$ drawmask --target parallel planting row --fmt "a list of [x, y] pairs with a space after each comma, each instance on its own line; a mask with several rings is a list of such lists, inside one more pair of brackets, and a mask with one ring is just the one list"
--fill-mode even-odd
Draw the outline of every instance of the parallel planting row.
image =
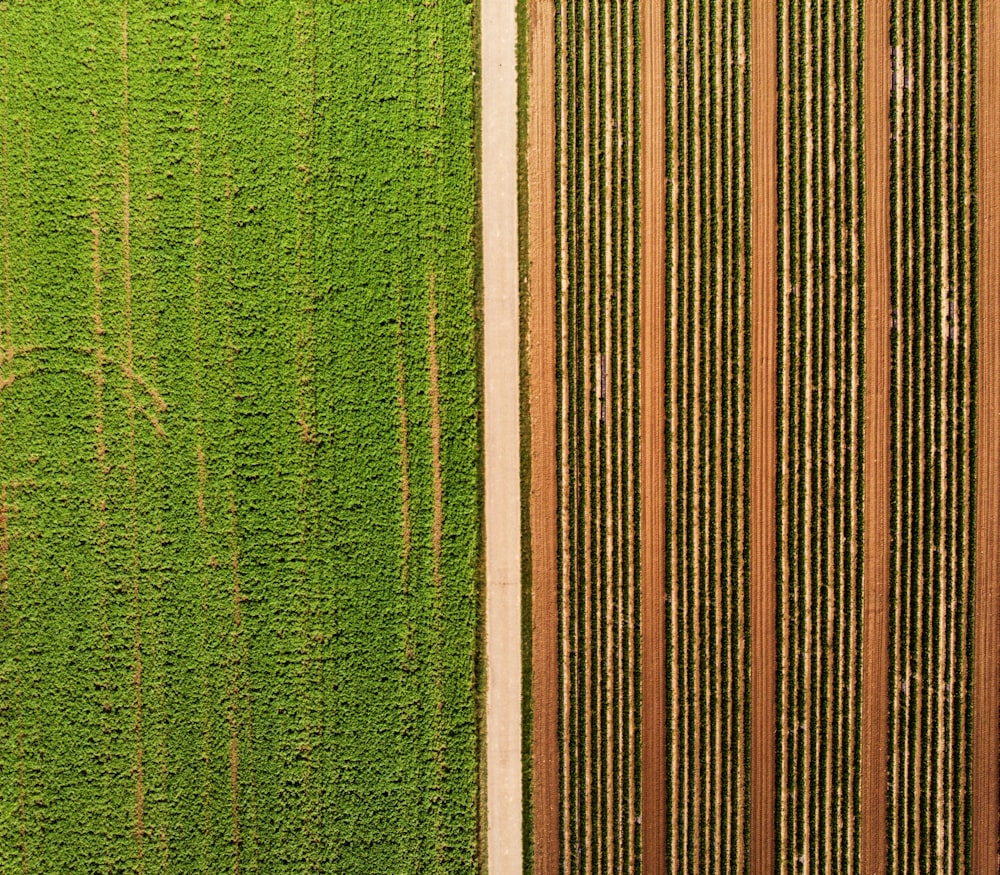
[[865, 237], [863, 137], [863, 25], [861, 0], [786, 0], [778, 3], [778, 101], [777, 532], [777, 859], [779, 872], [859, 872], [859, 837], [863, 567], [865, 344]]
[[556, 410], [555, 451], [558, 527], [557, 615], [545, 620], [558, 624], [558, 771], [558, 833], [551, 847], [535, 847], [537, 871], [627, 873], [638, 866], [638, 670], [637, 477], [638, 445], [637, 328], [637, 5], [629, 0], [608, 3], [568, 0], [555, 5], [555, 257], [554, 261]]
[[0, 870], [13, 872], [471, 872], [478, 861], [476, 647], [479, 482], [475, 329], [474, 28], [470, 6], [452, 3], [262, 3], [27, 2], [0, 6]]
[[[973, 841], [972, 758], [973, 675], [997, 654], [973, 653], [978, 333], [977, 24], [981, 2], [778, 0], [774, 3], [670, 0], [636, 8], [566, 0], [555, 13], [554, 331], [531, 335], [533, 364], [552, 346], [557, 414], [551, 466], [536, 465], [546, 442], [533, 443], [533, 475], [558, 479], [559, 534], [552, 574], [532, 580], [537, 598], [558, 577], [552, 617], [534, 619], [559, 625], [558, 789], [533, 799], [558, 803], [559, 849], [535, 845], [538, 872], [745, 872], [760, 865], [783, 873], [932, 872], [969, 872]], [[776, 469], [761, 489], [750, 461], [751, 445], [767, 460], [773, 440]], [[544, 156], [545, 117], [532, 131], [530, 156]], [[982, 811], [976, 827], [987, 859], [993, 830]], [[545, 168], [528, 167], [532, 184], [544, 191]], [[534, 211], [531, 241], [538, 242], [546, 216]], [[534, 778], [552, 773], [539, 746]], [[751, 642], [750, 623], [775, 633]], [[637, 34], [653, 43], [622, 50]], [[534, 95], [548, 83], [532, 69]], [[636, 184], [644, 210], [636, 226]], [[535, 661], [536, 691], [546, 666]], [[547, 22], [534, 2], [532, 22]]]
[[661, 810], [666, 821], [666, 871], [740, 873], [748, 866], [749, 696], [749, 611], [750, 194], [750, 3], [727, 0], [666, 3], [666, 104], [665, 325], [665, 495], [647, 498], [665, 504], [665, 737], [666, 785], [659, 796], [643, 800], [644, 817]]
[[[889, 871], [959, 873], [970, 871], [972, 673], [976, 406], [978, 277], [977, 273], [976, 146], [977, 6], [973, 0], [946, 4], [895, 0], [891, 24], [893, 90], [890, 111], [892, 366], [892, 465], [889, 774]], [[997, 654], [976, 654], [975, 659], [995, 659]]]

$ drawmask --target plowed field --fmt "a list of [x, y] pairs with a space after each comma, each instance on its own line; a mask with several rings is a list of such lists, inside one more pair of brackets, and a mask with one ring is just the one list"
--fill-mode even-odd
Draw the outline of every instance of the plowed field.
[[996, 214], [996, 62], [981, 41], [997, 27], [996, 2], [909, 2], [905, 0], [643, 0], [635, 4], [568, 0], [529, 5], [532, 43], [528, 149], [531, 213], [532, 523], [535, 863], [538, 872], [883, 873], [996, 872], [998, 799], [996, 429]]

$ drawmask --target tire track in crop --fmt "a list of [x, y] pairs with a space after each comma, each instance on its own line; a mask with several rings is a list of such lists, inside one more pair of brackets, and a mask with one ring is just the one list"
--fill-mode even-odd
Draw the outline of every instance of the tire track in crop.
[[314, 872], [320, 865], [324, 789], [316, 774], [322, 768], [324, 695], [324, 665], [322, 619], [318, 589], [320, 525], [316, 497], [318, 473], [315, 330], [314, 316], [317, 302], [315, 267], [315, 188], [313, 184], [314, 164], [323, 159], [316, 152], [316, 59], [315, 8], [311, 1], [295, 6], [293, 34], [293, 73], [300, 84], [295, 96], [296, 232], [294, 276], [297, 297], [295, 366], [298, 386], [296, 399], [297, 423], [301, 430], [299, 453], [302, 475], [298, 510], [301, 528], [303, 588], [311, 593], [302, 618], [303, 647], [306, 654], [302, 664], [303, 680], [307, 685], [300, 748], [303, 752], [302, 792], [305, 801], [303, 831], [308, 840], [308, 856]]
[[92, 75], [90, 97], [86, 104], [90, 151], [94, 159], [88, 189], [91, 283], [90, 321], [93, 362], [93, 436], [94, 488], [87, 500], [93, 511], [94, 583], [97, 616], [95, 649], [99, 666], [94, 683], [94, 708], [98, 715], [99, 779], [95, 781], [95, 819], [100, 823], [98, 855], [106, 867], [119, 859], [129, 835], [128, 822], [134, 815], [127, 782], [121, 780], [122, 773], [128, 774], [127, 747], [117, 739], [125, 739], [124, 712], [118, 713], [127, 690], [123, 683], [128, 669], [115, 630], [119, 600], [115, 598], [116, 508], [108, 483], [115, 478], [114, 437], [116, 430], [113, 399], [114, 357], [107, 354], [108, 335], [105, 278], [111, 279], [112, 294], [120, 276], [118, 269], [107, 267], [105, 261], [115, 261], [115, 239], [121, 218], [116, 209], [119, 164], [116, 153], [121, 133], [118, 114], [114, 110], [121, 100], [121, 14], [114, 6], [98, 10], [88, 4], [89, 52], [106, 60], [99, 72]]
[[[462, 474], [449, 460], [449, 396], [458, 386], [448, 378], [455, 372], [456, 359], [448, 355], [455, 339], [447, 305], [455, 290], [454, 278], [442, 271], [436, 251], [426, 262], [427, 373], [430, 429], [432, 513], [431, 530], [433, 596], [430, 628], [433, 644], [431, 649], [435, 702], [431, 723], [434, 754], [432, 761], [438, 806], [434, 816], [434, 857], [440, 870], [446, 870], [459, 854], [475, 847], [458, 845], [453, 822], [455, 810], [456, 758], [449, 742], [456, 720], [454, 680], [449, 682], [449, 616], [453, 616], [448, 595], [449, 581], [456, 570], [451, 546], [456, 520], [462, 517], [452, 498]], [[447, 183], [439, 168], [451, 148], [455, 130], [448, 122], [448, 115], [455, 110], [444, 48], [447, 44], [449, 14], [445, 3], [432, 5], [426, 42], [431, 113], [427, 134], [432, 157], [428, 164], [435, 171], [428, 180], [432, 202], [447, 203]], [[508, 739], [516, 738], [518, 778], [514, 781], [513, 758], [506, 758], [496, 786], [506, 786], [500, 797], [512, 800], [509, 815], [493, 821], [493, 827], [506, 820], [503, 830], [510, 838], [503, 858], [493, 860], [494, 865], [503, 868], [505, 859], [520, 868], [522, 845], [522, 781], [521, 728], [515, 732], [501, 731]], [[501, 683], [511, 693], [520, 688], [521, 656], [518, 652], [515, 672], [509, 662], [498, 670], [511, 679], [517, 675], [517, 684]], [[512, 481], [505, 482], [510, 494], [519, 496], [510, 508], [520, 508], [519, 486]], [[505, 258], [504, 275], [513, 282], [517, 272]], [[511, 113], [516, 105], [516, 87], [506, 92]], [[521, 705], [517, 705], [517, 722], [504, 717], [508, 727], [520, 726]], [[508, 425], [516, 422], [516, 407], [512, 407]], [[516, 231], [514, 219], [508, 213], [510, 231]], [[510, 569], [518, 569], [519, 557], [512, 560]], [[510, 199], [516, 195], [511, 177]], [[506, 570], [493, 580], [507, 579]], [[514, 21], [514, 9], [510, 5], [510, 21]], [[509, 741], [500, 744], [509, 750]], [[516, 163], [512, 154], [510, 168]]]
[[445, 705], [443, 655], [441, 649], [444, 631], [443, 612], [442, 538], [444, 529], [443, 512], [443, 478], [441, 448], [441, 426], [440, 371], [438, 359], [436, 277], [433, 268], [428, 277], [428, 355], [431, 459], [433, 514], [432, 521], [432, 573], [433, 595], [432, 626], [433, 633], [432, 664], [435, 691], [432, 744], [432, 755], [435, 765], [434, 797], [437, 808], [434, 821], [435, 835], [436, 865], [443, 866], [445, 850], [444, 796], [446, 763], [444, 757], [445, 743], [444, 709]]
[[[410, 478], [409, 418], [406, 399], [406, 380], [402, 315], [401, 311], [397, 316], [397, 376], [399, 420], [400, 461], [401, 465], [400, 482], [401, 492], [402, 540], [401, 584], [404, 597], [409, 595], [410, 587], [410, 558], [412, 547], [411, 493]], [[408, 621], [404, 650], [404, 667], [409, 666], [409, 637], [412, 631]]]
[[[205, 277], [203, 273], [211, 256], [203, 248], [203, 223], [204, 179], [202, 158], [203, 98], [201, 92], [203, 53], [200, 15], [196, 11], [191, 20], [191, 54], [194, 101], [190, 131], [192, 135], [191, 155], [194, 248], [192, 281], [195, 336], [194, 355], [198, 371], [197, 400], [197, 437], [195, 447], [197, 463], [197, 503], [201, 540], [210, 553], [202, 573], [203, 602], [206, 606], [212, 603], [211, 592], [214, 574], [220, 563], [216, 557], [215, 518], [210, 521], [206, 497], [210, 473], [205, 449], [213, 437], [205, 426], [206, 405], [204, 384], [206, 376], [201, 347], [211, 344], [202, 334], [202, 325], [210, 311], [206, 311], [204, 297]], [[228, 749], [225, 761], [228, 766], [229, 810], [231, 821], [230, 841], [233, 849], [233, 873], [240, 874], [242, 841], [239, 805], [239, 654], [227, 661], [233, 667], [227, 672], [225, 718], [228, 735]], [[227, 637], [237, 650], [242, 639], [240, 607], [239, 569], [235, 499], [231, 484], [227, 489], [225, 514], [228, 522], [229, 564], [232, 574], [233, 602], [233, 633]], [[206, 712], [203, 760], [205, 764], [204, 812], [207, 821], [211, 816], [211, 783], [212, 737], [210, 728], [216, 716], [211, 706]], [[203, 612], [204, 632], [207, 648], [212, 629]], [[205, 696], [209, 696], [209, 673], [205, 672], [202, 682]], [[232, 360], [224, 373], [232, 380]], [[219, 448], [211, 447], [213, 457], [222, 454]], [[216, 505], [211, 515], [216, 518], [220, 510]], [[229, 98], [228, 93], [223, 98], [224, 106]], [[228, 190], [223, 196], [228, 205]]]
[[[131, 379], [124, 394], [128, 405], [129, 442], [128, 447], [128, 484], [132, 501], [131, 520], [132, 536], [132, 593], [135, 622], [133, 646], [133, 675], [135, 718], [133, 728], [136, 740], [135, 769], [134, 774], [136, 782], [134, 814], [138, 872], [144, 872], [145, 806], [142, 682], [141, 606], [139, 578], [139, 537], [135, 448], [135, 414], [136, 406]], [[130, 219], [131, 198], [129, 132], [128, 29], [128, 2], [122, 5], [122, 124], [120, 150], [122, 178], [122, 238], [124, 298], [125, 362], [126, 375], [133, 373], [131, 236]]]
[[[26, 46], [28, 32], [23, 14], [13, 23], [9, 9], [6, 23], [11, 25], [4, 35], [5, 86], [3, 104], [3, 144], [4, 196], [7, 204], [11, 200], [8, 168], [11, 106], [14, 102], [14, 118], [19, 124], [23, 150], [18, 169], [21, 183], [19, 210], [24, 217], [20, 240], [11, 241], [6, 208], [4, 215], [5, 283], [9, 264], [13, 275], [18, 277], [22, 288], [26, 287], [30, 279], [33, 265], [29, 254], [32, 249], [35, 206], [33, 187], [33, 168], [31, 103], [27, 107], [15, 99], [20, 96], [10, 83], [10, 35], [14, 36], [14, 58], [19, 73], [29, 80], [32, 68]], [[37, 724], [37, 702], [32, 693], [37, 684], [31, 682], [30, 665], [22, 667], [32, 649], [30, 621], [34, 620], [28, 588], [24, 587], [24, 597], [15, 599], [13, 636], [14, 642], [13, 654], [17, 664], [15, 684], [16, 711], [14, 718], [16, 724], [17, 820], [17, 843], [22, 874], [30, 871], [42, 845], [37, 836], [37, 808], [27, 809], [27, 791], [36, 769], [27, 759], [39, 740]], [[9, 335], [4, 351], [4, 364], [10, 364], [16, 354], [13, 320], [5, 313]], [[36, 562], [35, 534], [28, 522], [23, 532], [30, 540], [27, 557], [33, 568]], [[15, 484], [11, 483], [12, 492], [6, 522], [10, 526], [12, 514], [17, 514]], [[0, 394], [11, 386], [16, 375], [12, 373], [0, 382]], [[8, 583], [8, 604], [18, 588]], [[21, 467], [9, 459], [4, 471]], [[33, 802], [44, 801], [44, 794], [36, 793]], [[19, 269], [13, 263], [17, 255], [21, 255]], [[6, 424], [15, 411], [11, 410], [3, 419]], [[0, 404], [6, 407], [7, 398], [0, 395]], [[25, 47], [20, 54], [16, 50], [19, 42]], [[8, 556], [13, 545], [8, 535]], [[25, 735], [29, 739], [29, 749], [25, 749]]]
[[175, 744], [169, 729], [170, 632], [172, 624], [164, 616], [171, 606], [171, 583], [177, 578], [163, 567], [172, 553], [171, 536], [165, 533], [172, 516], [159, 501], [163, 489], [148, 472], [164, 470], [169, 464], [169, 445], [181, 436], [174, 431], [172, 367], [161, 367], [162, 346], [155, 317], [167, 298], [160, 283], [150, 282], [150, 266], [157, 259], [149, 244], [161, 234], [159, 200], [152, 193], [158, 143], [152, 132], [153, 119], [148, 111], [150, 57], [153, 32], [146, 17], [133, 18], [130, 8], [128, 50], [129, 78], [130, 230], [130, 268], [132, 288], [128, 323], [134, 351], [133, 363], [114, 362], [114, 380], [124, 379], [133, 391], [138, 413], [135, 453], [137, 544], [137, 568], [141, 596], [138, 622], [141, 626], [144, 799], [144, 867], [161, 871], [173, 864], [169, 790], [172, 781], [168, 764]]
[[[215, 36], [200, 9], [192, 9], [189, 19], [180, 26], [191, 77], [191, 103], [186, 131], [190, 136], [190, 220], [191, 224], [190, 283], [192, 342], [191, 354], [194, 368], [193, 453], [196, 461], [195, 500], [198, 517], [199, 643], [203, 658], [199, 659], [200, 712], [202, 725], [200, 758], [202, 835], [208, 836], [229, 826], [224, 848], [233, 849], [233, 872], [239, 872], [242, 840], [239, 807], [239, 762], [238, 719], [234, 688], [239, 656], [219, 655], [218, 625], [225, 622], [227, 607], [235, 620], [239, 602], [229, 606], [224, 598], [227, 570], [231, 570], [231, 587], [236, 583], [238, 564], [232, 541], [231, 506], [233, 502], [231, 475], [227, 475], [229, 450], [213, 428], [216, 407], [233, 393], [231, 338], [219, 319], [217, 307], [228, 303], [228, 290], [219, 289], [220, 254], [212, 245], [219, 195], [214, 191], [217, 156], [213, 154], [213, 115], [220, 108], [213, 105], [214, 70], [205, 68], [212, 58]], [[227, 860], [221, 849], [211, 849], [203, 837], [202, 856], [220, 867]], [[240, 636], [239, 623], [234, 623], [233, 632], [225, 636], [227, 650]], [[228, 82], [222, 99], [223, 111], [229, 99]], [[218, 361], [220, 347], [227, 350], [223, 364]], [[223, 230], [228, 238], [230, 227], [228, 215]], [[221, 199], [229, 209], [228, 191]]]
[[[239, 816], [238, 749], [241, 713], [245, 734], [244, 757], [249, 775], [249, 812], [253, 871], [259, 871], [259, 833], [257, 771], [255, 767], [254, 722], [250, 694], [250, 680], [248, 666], [250, 659], [250, 643], [243, 625], [241, 603], [248, 599], [243, 593], [240, 581], [241, 537], [235, 484], [230, 484], [227, 497], [228, 505], [230, 559], [232, 570], [233, 620], [236, 631], [233, 641], [236, 667], [231, 685], [231, 780], [235, 855], [234, 870], [240, 872], [243, 847]], [[226, 281], [231, 287], [234, 268], [231, 236], [233, 224], [233, 173], [231, 152], [227, 149], [222, 164], [224, 180], [223, 197], [226, 244]], [[222, 119], [225, 130], [231, 125], [232, 80], [232, 63], [230, 55], [232, 12], [227, 3], [222, 13], [222, 42], [224, 73], [224, 90], [222, 104]], [[234, 391], [236, 386], [235, 343], [231, 323], [227, 321], [224, 342], [227, 352], [227, 374]], [[242, 712], [240, 712], [241, 688], [243, 692]]]
[[[397, 399], [399, 439], [400, 517], [401, 548], [400, 569], [401, 612], [406, 626], [402, 629], [400, 661], [402, 693], [398, 704], [400, 725], [407, 736], [417, 735], [414, 745], [431, 744], [415, 719], [415, 714], [426, 705], [427, 694], [423, 680], [426, 669], [421, 609], [424, 574], [423, 557], [418, 547], [421, 533], [421, 427], [425, 426], [420, 405], [420, 373], [415, 380], [411, 371], [413, 363], [407, 356], [408, 343], [405, 322], [408, 313], [402, 292], [398, 290], [396, 319]], [[402, 781], [420, 782], [420, 790], [430, 795], [431, 787], [414, 759], [401, 759], [398, 765]], [[423, 841], [415, 853], [423, 858], [426, 854]], [[436, 828], [433, 837], [435, 844], [440, 838]]]
[[[204, 422], [205, 404], [205, 369], [202, 357], [206, 342], [202, 326], [205, 315], [203, 292], [202, 220], [203, 198], [202, 188], [201, 97], [201, 66], [198, 49], [199, 35], [197, 19], [193, 17], [191, 64], [193, 103], [191, 111], [191, 150], [193, 257], [191, 284], [192, 321], [194, 330], [193, 363], [195, 374], [195, 413], [196, 503], [202, 552], [208, 552], [208, 557], [200, 556], [203, 566], [199, 571], [200, 585], [202, 650], [210, 651], [207, 607], [210, 602], [211, 570], [218, 564], [212, 548], [206, 501], [207, 482], [209, 474], [205, 450], [207, 438]], [[212, 831], [211, 812], [212, 716], [208, 674], [204, 661], [199, 661], [203, 727], [201, 756], [203, 775], [202, 805], [204, 819], [203, 828], [206, 834]]]
[[[109, 468], [107, 460], [107, 442], [105, 437], [104, 392], [106, 384], [104, 373], [105, 352], [103, 339], [106, 334], [102, 318], [103, 292], [101, 254], [101, 238], [100, 195], [95, 191], [91, 216], [92, 228], [93, 312], [93, 334], [95, 350], [94, 377], [95, 442], [98, 488], [94, 498], [96, 515], [96, 549], [100, 570], [100, 606], [102, 617], [101, 653], [106, 666], [110, 661], [110, 635], [107, 619], [109, 614], [107, 573], [109, 548], [106, 491]], [[100, 154], [97, 133], [99, 121], [99, 109], [95, 101], [92, 111], [95, 154]], [[109, 679], [104, 679], [100, 685], [104, 692], [101, 708], [105, 714], [111, 709], [108, 694]], [[109, 769], [104, 768], [102, 787], [106, 792], [109, 779]], [[94, 189], [99, 189], [101, 174], [99, 170]], [[104, 732], [109, 731], [106, 719], [101, 722]]]
[[229, 690], [231, 699], [227, 716], [230, 734], [229, 757], [232, 822], [232, 839], [234, 851], [233, 875], [240, 875], [242, 843], [239, 796], [239, 723], [240, 715], [239, 704], [240, 689], [246, 682], [241, 666], [245, 663], [247, 655], [242, 626], [241, 605], [243, 598], [240, 585], [239, 548], [239, 528], [236, 502], [234, 492], [230, 488], [228, 498], [228, 507], [230, 563], [232, 572], [233, 620], [234, 631], [230, 637], [232, 649], [236, 651], [233, 660], [235, 664]]
[[893, 4], [890, 29], [893, 58], [890, 165], [893, 335], [891, 396], [893, 469], [892, 474], [891, 639], [889, 735], [889, 870], [934, 869], [943, 873], [967, 871], [970, 864], [972, 685], [970, 653], [973, 640], [974, 520], [976, 332], [977, 328], [976, 182], [974, 172], [976, 149], [977, 4], [963, 1], [926, 5], [899, 0]]

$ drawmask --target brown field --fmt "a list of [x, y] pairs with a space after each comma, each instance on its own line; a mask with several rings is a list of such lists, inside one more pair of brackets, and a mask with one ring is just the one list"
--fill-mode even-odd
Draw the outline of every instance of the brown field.
[[[1000, 343], [999, 66], [985, 48], [1000, 39], [1000, 3], [908, 5], [896, 0], [772, 0], [614, 3], [531, 1], [528, 106], [533, 723], [533, 864], [537, 873], [606, 871], [752, 873], [998, 872], [998, 604], [1000, 600]], [[623, 87], [617, 21], [632, 22], [640, 37], [632, 87]], [[631, 675], [627, 630], [639, 622], [640, 666]], [[634, 309], [629, 312], [628, 268], [638, 252]], [[634, 679], [641, 688], [641, 712], [628, 709]]]

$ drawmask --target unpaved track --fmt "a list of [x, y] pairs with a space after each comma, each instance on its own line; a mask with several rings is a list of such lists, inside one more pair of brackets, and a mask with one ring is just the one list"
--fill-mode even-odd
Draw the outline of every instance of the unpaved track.
[[775, 790], [775, 542], [776, 378], [776, 161], [777, 57], [775, 0], [753, 0], [751, 34], [752, 93], [751, 97], [752, 183], [751, 440], [751, 813], [751, 875], [771, 875], [775, 870], [774, 812]]
[[1000, 42], [1000, 1], [983, 0], [980, 9], [979, 38], [979, 121], [980, 298], [978, 454], [977, 467], [978, 484], [974, 690], [973, 716], [974, 722], [972, 777], [972, 871], [977, 875], [992, 875], [997, 872], [1000, 855], [1000, 728], [998, 701], [1000, 648], [1000, 456], [1000, 67], [994, 49]]
[[556, 875], [559, 870], [559, 748], [558, 725], [559, 702], [558, 585], [558, 490], [556, 435], [557, 398], [556, 394], [555, 181], [555, 81], [554, 8], [551, 0], [532, 0], [529, 6], [529, 126], [528, 139], [529, 246], [531, 301], [530, 332], [531, 482], [532, 641], [533, 653], [532, 693], [533, 703], [532, 805], [534, 822], [534, 870], [537, 875]]
[[[641, 653], [641, 740], [642, 875], [660, 875], [665, 872], [666, 844], [664, 805], [666, 784], [665, 687], [665, 524], [664, 405], [665, 245], [665, 80], [664, 59], [662, 51], [642, 51], [640, 65], [640, 190], [642, 223], [640, 231], [640, 435]], [[664, 0], [644, 0], [640, 4], [641, 46], [664, 46]]]
[[490, 875], [514, 875], [522, 869], [520, 558], [519, 326], [518, 283], [516, 19], [514, 0], [484, 0], [481, 7], [482, 85], [482, 163], [485, 470], [486, 620], [487, 699], [486, 708], [487, 854]]
[[865, 167], [866, 178], [865, 251], [866, 341], [864, 497], [864, 598], [862, 706], [861, 807], [861, 870], [868, 875], [880, 875], [886, 871], [886, 823], [887, 775], [885, 767], [888, 734], [890, 485], [891, 468], [890, 447], [891, 416], [890, 403], [890, 313], [891, 309], [889, 203], [889, 116], [891, 64], [889, 37], [890, 10], [888, 0], [869, 0], [865, 5]]

